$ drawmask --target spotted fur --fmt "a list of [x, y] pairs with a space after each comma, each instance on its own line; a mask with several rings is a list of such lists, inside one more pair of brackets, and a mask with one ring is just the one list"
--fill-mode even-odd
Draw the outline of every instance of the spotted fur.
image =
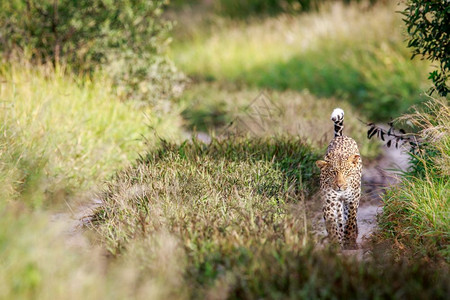
[[335, 123], [335, 136], [328, 146], [324, 160], [320, 160], [316, 162], [321, 171], [320, 180], [320, 191], [323, 204], [323, 212], [327, 231], [331, 241], [339, 244], [345, 248], [352, 248], [356, 246], [356, 241], [358, 233], [357, 222], [356, 218], [361, 192], [361, 181], [362, 163], [357, 144], [352, 138], [342, 135], [343, 123], [343, 113], [335, 116], [336, 109], [332, 115], [332, 119]]

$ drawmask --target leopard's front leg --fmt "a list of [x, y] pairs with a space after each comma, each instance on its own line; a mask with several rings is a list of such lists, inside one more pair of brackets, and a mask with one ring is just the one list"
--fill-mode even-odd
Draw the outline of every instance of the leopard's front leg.
[[343, 206], [343, 202], [339, 198], [339, 196], [331, 192], [332, 193], [327, 193], [324, 197], [323, 214], [328, 235], [331, 242], [342, 246], [344, 238], [344, 223]]
[[352, 197], [349, 198], [344, 201], [344, 213], [345, 217], [344, 230], [344, 248], [356, 248], [356, 242], [358, 234], [357, 217], [357, 212], [359, 205], [361, 191], [359, 189], [354, 192]]

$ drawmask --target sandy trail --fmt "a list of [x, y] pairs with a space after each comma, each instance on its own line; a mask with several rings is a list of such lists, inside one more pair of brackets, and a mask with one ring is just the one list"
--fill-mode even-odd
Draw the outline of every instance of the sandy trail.
[[358, 224], [360, 233], [358, 238], [360, 245], [366, 236], [367, 238], [376, 228], [377, 224], [376, 219], [376, 215], [382, 211], [382, 203], [381, 198], [385, 189], [398, 183], [400, 179], [398, 175], [398, 171], [404, 171], [408, 168], [409, 164], [408, 154], [404, 150], [400, 149], [383, 147], [383, 155], [380, 160], [379, 160], [364, 169], [362, 179], [363, 189], [364, 195], [358, 213]]
[[67, 204], [67, 208], [64, 212], [55, 213], [52, 217], [52, 222], [58, 223], [64, 229], [62, 233], [66, 242], [67, 242], [68, 246], [83, 249], [87, 249], [91, 246], [88, 240], [83, 234], [84, 228], [87, 224], [91, 215], [92, 215], [96, 208], [100, 206], [102, 201], [95, 197], [88, 201], [84, 201], [81, 203], [76, 203], [71, 205]]

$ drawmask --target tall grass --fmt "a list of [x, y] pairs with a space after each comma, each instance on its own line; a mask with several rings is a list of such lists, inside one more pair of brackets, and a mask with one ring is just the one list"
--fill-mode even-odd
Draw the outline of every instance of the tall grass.
[[421, 61], [411, 61], [409, 51], [403, 41], [400, 16], [395, 13], [396, 8], [391, 5], [381, 4], [368, 8], [358, 4], [347, 5], [337, 3], [324, 7], [318, 12], [294, 16], [282, 16], [261, 20], [257, 19], [247, 22], [239, 22], [221, 19], [216, 22], [216, 26], [209, 24], [203, 29], [196, 22], [186, 34], [189, 25], [183, 26], [185, 39], [173, 45], [172, 56], [182, 70], [194, 77], [206, 79], [236, 81], [254, 86], [278, 89], [308, 90], [317, 96], [326, 97], [334, 96], [348, 101], [363, 111], [365, 115], [378, 120], [394, 117], [403, 112], [412, 104], [421, 101], [420, 91], [427, 86], [427, 64]]
[[40, 206], [45, 202], [63, 198], [68, 194], [86, 190], [137, 156], [140, 149], [146, 148], [144, 136], [148, 137], [147, 143], [154, 144], [156, 139], [152, 137], [150, 127], [169, 139], [178, 136], [179, 122], [176, 109], [162, 118], [148, 108], [140, 108], [131, 102], [121, 102], [115, 95], [107, 78], [100, 75], [93, 82], [87, 78], [66, 74], [63, 68], [55, 69], [43, 66], [39, 67], [30, 66], [25, 62], [20, 63], [3, 63], [0, 67], [0, 120], [1, 124], [0, 147], [0, 179], [3, 188], [1, 195], [2, 200], [20, 198], [32, 205]]
[[[166, 283], [173, 282], [177, 271], [169, 270], [165, 276], [161, 271], [154, 277], [149, 273], [141, 274], [142, 261], [136, 262], [134, 253], [106, 265], [103, 249], [90, 246], [81, 233], [73, 236], [74, 230], [69, 213], [59, 222], [54, 210], [67, 209], [66, 205], [75, 209], [77, 202], [86, 200], [86, 193], [100, 184], [116, 170], [123, 167], [137, 157], [140, 150], [158, 145], [159, 136], [169, 140], [178, 138], [180, 121], [177, 110], [164, 113], [140, 107], [131, 102], [120, 101], [106, 76], [99, 74], [91, 80], [85, 77], [71, 75], [62, 68], [55, 69], [47, 66], [31, 66], [25, 61], [0, 63], [0, 299], [115, 299], [155, 297], [166, 298], [174, 295], [174, 288]], [[170, 252], [164, 246], [164, 252], [158, 258], [159, 266], [168, 268], [161, 259]], [[176, 262], [171, 258], [166, 263]], [[177, 298], [183, 298], [181, 292]]]
[[385, 207], [380, 219], [380, 224], [386, 237], [395, 241], [396, 248], [401, 253], [408, 252], [411, 256], [425, 258], [431, 260], [442, 260], [450, 261], [450, 225], [449, 221], [450, 213], [450, 174], [449, 170], [450, 146], [450, 110], [447, 99], [433, 99], [421, 108], [416, 108], [414, 113], [399, 118], [419, 128], [424, 141], [421, 153], [412, 156], [412, 166], [409, 172], [404, 174], [402, 184], [389, 190], [384, 197]]
[[289, 233], [289, 239], [293, 238], [291, 247], [296, 247], [302, 231], [300, 220], [294, 220], [285, 203], [297, 201], [298, 193], [311, 194], [318, 188], [313, 179], [318, 173], [313, 162], [320, 156], [299, 139], [276, 138], [278, 139], [264, 138], [263, 139], [213, 140], [208, 146], [196, 140], [192, 143], [186, 142], [180, 145], [165, 144], [156, 152], [150, 152], [136, 162], [135, 166], [118, 173], [101, 197], [104, 204], [94, 216], [112, 254], [118, 254], [134, 238], [161, 231], [174, 233], [183, 238], [183, 242], [186, 247], [194, 247], [190, 261], [198, 263], [213, 249], [224, 250], [233, 247], [262, 245], [286, 239], [285, 230], [291, 231], [295, 228], [283, 228], [285, 219], [295, 225], [296, 232]]

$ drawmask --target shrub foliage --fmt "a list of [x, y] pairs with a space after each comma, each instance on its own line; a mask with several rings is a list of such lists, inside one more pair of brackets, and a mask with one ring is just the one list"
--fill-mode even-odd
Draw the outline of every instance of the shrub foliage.
[[429, 78], [435, 84], [431, 91], [437, 91], [441, 96], [446, 96], [450, 90], [448, 84], [450, 65], [450, 9], [449, 2], [445, 0], [435, 1], [411, 0], [406, 2], [406, 9], [401, 13], [405, 16], [404, 20], [407, 26], [407, 31], [410, 36], [407, 46], [413, 48], [413, 57], [420, 55], [433, 62], [438, 62], [437, 70], [431, 72]]
[[60, 0], [45, 0], [41, 1], [23, 0], [12, 1], [2, 1], [0, 5], [0, 51], [8, 58], [17, 53], [25, 55], [36, 62], [51, 62], [55, 65], [68, 64], [75, 70], [87, 73], [103, 67], [112, 76], [121, 95], [145, 100], [169, 96], [172, 89], [171, 80], [177, 72], [162, 55], [169, 40], [170, 23], [165, 21], [161, 17], [166, 0], [147, 1], [143, 0], [121, 0], [117, 1], [101, 0], [88, 1]]

